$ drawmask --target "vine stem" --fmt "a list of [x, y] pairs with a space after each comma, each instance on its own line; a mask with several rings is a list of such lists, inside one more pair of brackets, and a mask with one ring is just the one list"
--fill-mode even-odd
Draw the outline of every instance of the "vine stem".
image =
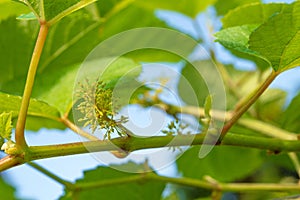
[[97, 181], [89, 183], [79, 183], [75, 184], [75, 191], [89, 190], [103, 187], [107, 187], [115, 185], [126, 184], [135, 182], [146, 181], [156, 181], [166, 183], [171, 183], [186, 186], [220, 191], [243, 192], [266, 191], [299, 191], [300, 187], [298, 184], [282, 184], [274, 183], [276, 184], [270, 183], [227, 183], [213, 182], [213, 183], [203, 180], [198, 180], [190, 178], [176, 178], [157, 175], [153, 173], [143, 173], [140, 175], [135, 175], [128, 177]]
[[93, 141], [95, 141], [100, 140], [95, 136], [91, 135], [80, 128], [73, 123], [65, 116], [64, 116], [60, 118], [60, 120], [65, 126], [69, 128], [76, 133], [81, 136], [87, 139]]
[[[193, 135], [163, 136], [156, 136], [147, 138], [129, 137], [123, 137], [112, 139], [113, 140], [80, 142], [63, 144], [40, 146], [30, 146], [25, 154], [13, 154], [5, 157], [0, 160], [0, 172], [26, 162], [41, 159], [86, 153], [109, 151], [118, 151], [122, 150], [128, 152], [132, 152], [138, 150], [154, 148], [185, 146], [200, 145], [204, 144], [204, 139], [207, 134], [195, 134]], [[279, 139], [249, 136], [245, 136], [236, 134], [229, 134], [224, 139], [221, 144], [216, 144], [218, 145], [246, 147], [272, 151], [276, 153], [283, 151], [288, 152], [300, 152], [300, 148], [299, 141], [291, 140], [283, 140]]]
[[233, 112], [233, 116], [232, 117], [224, 126], [221, 132], [220, 141], [222, 141], [222, 140], [230, 129], [240, 118], [256, 101], [263, 93], [269, 86], [277, 76], [278, 74], [277, 72], [273, 71], [272, 72], [264, 82], [245, 99], [241, 99], [243, 100], [241, 102], [237, 104], [237, 106]]
[[24, 133], [25, 129], [25, 125], [27, 116], [28, 109], [31, 95], [37, 69], [41, 54], [44, 46], [48, 31], [48, 26], [44, 23], [41, 22], [41, 24], [38, 36], [34, 50], [32, 56], [29, 68], [27, 77], [23, 96], [20, 110], [16, 126], [16, 129], [15, 138], [17, 146], [23, 149], [27, 148], [27, 145]]
[[43, 167], [33, 162], [28, 162], [27, 164], [34, 168], [35, 169], [46, 175], [48, 177], [63, 185], [68, 189], [71, 189], [71, 191], [74, 187], [74, 185], [70, 182], [63, 179], [54, 174]]

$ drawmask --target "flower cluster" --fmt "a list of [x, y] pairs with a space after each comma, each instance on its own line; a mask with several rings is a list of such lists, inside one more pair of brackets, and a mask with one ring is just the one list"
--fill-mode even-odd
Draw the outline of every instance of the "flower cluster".
[[120, 119], [115, 119], [116, 112], [113, 106], [113, 90], [107, 86], [104, 82], [98, 81], [95, 83], [90, 83], [87, 79], [85, 84], [80, 83], [80, 87], [78, 91], [77, 90], [77, 95], [81, 98], [80, 102], [77, 107], [77, 108], [84, 116], [78, 120], [81, 122], [84, 122], [84, 127], [89, 126], [94, 134], [97, 128], [107, 130], [104, 136], [104, 140], [105, 138], [111, 139], [111, 134], [117, 132], [120, 136], [127, 135], [119, 126], [120, 123], [124, 123], [128, 120], [124, 117], [122, 115]]

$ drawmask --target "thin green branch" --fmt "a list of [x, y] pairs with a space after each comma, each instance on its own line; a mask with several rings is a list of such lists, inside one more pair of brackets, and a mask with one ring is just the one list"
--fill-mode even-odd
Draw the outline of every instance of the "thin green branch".
[[[285, 140], [298, 140], [298, 138], [297, 134], [290, 132], [270, 124], [254, 119], [246, 118], [242, 118], [237, 121], [237, 124], [241, 125], [247, 128], [258, 132], [264, 135]], [[171, 108], [171, 112], [172, 114], [177, 113], [182, 113], [191, 115], [197, 117], [205, 117], [204, 108], [192, 106], [179, 107], [171, 105], [163, 104], [156, 104], [155, 106], [159, 108], [164, 110], [169, 113], [169, 109]], [[227, 121], [231, 119], [233, 115], [232, 112], [227, 112], [219, 110], [212, 110], [211, 109], [210, 114], [214, 120]]]
[[[196, 145], [202, 145], [204, 141], [206, 134], [198, 134], [194, 135], [163, 136], [148, 137], [150, 138], [123, 137], [114, 139], [110, 141], [107, 140], [103, 141], [99, 141], [81, 142], [64, 144], [41, 146], [35, 146], [29, 147], [29, 153], [26, 159], [29, 160], [34, 160], [47, 158], [77, 154], [96, 152], [120, 150], [120, 149], [129, 152], [144, 149], [167, 147], [185, 146]], [[230, 134], [225, 138], [221, 145], [234, 146], [247, 147], [273, 151], [275, 152], [279, 152], [283, 151], [288, 152], [300, 152], [300, 142], [298, 141], [283, 140], [279, 139], [238, 135], [239, 134]]]
[[221, 132], [220, 142], [222, 140], [230, 129], [240, 118], [257, 100], [263, 93], [278, 75], [275, 71], [272, 71], [272, 72], [268, 78], [255, 90], [245, 99], [244, 98], [240, 104], [238, 104], [238, 105], [234, 111], [233, 114], [232, 118], [225, 124]]
[[67, 117], [68, 116], [64, 116], [60, 118], [60, 120], [65, 126], [69, 128], [76, 133], [81, 136], [87, 139], [93, 141], [95, 141], [100, 140], [95, 136], [91, 135], [80, 128], [70, 121]]
[[[34, 160], [56, 157], [87, 153], [109, 151], [119, 151], [132, 152], [138, 150], [154, 148], [169, 147], [185, 146], [200, 145], [204, 144], [204, 139], [207, 134], [197, 134], [193, 135], [164, 136], [158, 136], [146, 138], [128, 137], [123, 137], [112, 139], [113, 140], [80, 142], [64, 144], [40, 146], [30, 146], [24, 155], [18, 155], [9, 159], [22, 159], [15, 163], [20, 164], [24, 162], [28, 162]], [[300, 142], [292, 140], [284, 140], [272, 138], [257, 137], [234, 134], [228, 134], [227, 136], [220, 145], [245, 147], [273, 151], [277, 153], [280, 152], [300, 152]], [[0, 160], [0, 164], [6, 161], [7, 157]], [[7, 165], [9, 167], [0, 167], [1, 171], [10, 167]]]
[[26, 164], [30, 165], [30, 166], [44, 174], [50, 178], [65, 186], [67, 189], [71, 189], [71, 191], [74, 187], [74, 184], [68, 181], [64, 180], [51, 172], [39, 165], [33, 162], [29, 162]]
[[27, 145], [24, 134], [25, 126], [27, 115], [29, 104], [35, 77], [38, 65], [40, 58], [44, 45], [48, 31], [48, 28], [46, 24], [41, 24], [39, 34], [37, 39], [35, 48], [33, 52], [26, 81], [26, 83], [20, 110], [16, 127], [16, 131], [15, 138], [17, 146], [21, 147], [23, 149], [27, 147]]
[[153, 173], [144, 173], [142, 174], [125, 177], [98, 181], [90, 183], [79, 183], [75, 184], [75, 191], [89, 190], [104, 187], [108, 187], [114, 185], [126, 184], [131, 183], [142, 181], [157, 181], [165, 183], [169, 183], [191, 187], [222, 191], [241, 192], [251, 192], [255, 191], [255, 192], [259, 191], [263, 192], [268, 191], [275, 191], [279, 192], [288, 191], [300, 191], [300, 185], [296, 184], [260, 183], [226, 183], [214, 182], [212, 183], [204, 180], [200, 180], [189, 178], [177, 178], [162, 176], [157, 175]]

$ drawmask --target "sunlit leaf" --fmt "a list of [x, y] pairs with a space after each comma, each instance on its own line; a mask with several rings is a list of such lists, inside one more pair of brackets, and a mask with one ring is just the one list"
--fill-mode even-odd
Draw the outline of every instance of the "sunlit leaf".
[[[163, 183], [151, 181], [142, 182], [134, 182], [115, 185], [109, 185], [101, 187], [96, 187], [92, 189], [88, 190], [84, 190], [72, 193], [67, 193], [60, 199], [69, 199], [75, 197], [80, 200], [81, 199], [104, 199], [117, 200], [121, 199], [128, 200], [139, 200], [143, 199], [147, 200], [160, 199], [165, 186]], [[124, 172], [114, 169], [112, 165], [112, 167], [99, 167], [96, 169], [88, 171], [85, 171], [83, 178], [76, 181], [76, 185], [92, 183], [96, 181], [100, 183], [102, 181], [110, 181], [115, 180], [119, 178], [126, 178], [130, 179], [132, 176], [141, 175], [143, 174], [136, 174]], [[139, 169], [143, 172], [143, 165], [138, 165], [131, 162], [117, 167], [123, 167], [123, 169], [130, 167], [130, 169], [134, 168]]]
[[220, 181], [232, 181], [247, 177], [257, 169], [259, 168], [263, 161], [263, 157], [259, 150], [248, 149], [235, 147], [229, 147], [224, 146], [220, 147], [215, 147], [207, 156], [200, 160], [198, 157], [199, 147], [194, 147], [185, 152], [185, 154], [178, 159], [177, 163], [179, 171], [185, 176], [193, 178], [202, 179], [207, 175]]
[[223, 15], [225, 14], [230, 10], [240, 6], [248, 4], [258, 2], [262, 2], [259, 0], [229, 0], [231, 1], [218, 0], [215, 5], [217, 12], [219, 15]]
[[138, 3], [137, 4], [147, 8], [158, 9], [173, 10], [187, 15], [191, 17], [196, 17], [196, 15], [200, 13], [199, 12], [204, 10], [207, 6], [211, 5], [217, 1], [215, 0], [207, 0], [203, 1], [191, 0], [182, 0], [175, 3], [171, 0], [140, 0], [136, 2]]
[[10, 17], [16, 17], [22, 14], [30, 12], [30, 9], [24, 5], [21, 4], [13, 1], [11, 0], [0, 0], [0, 21], [6, 19]]
[[[56, 121], [60, 116], [58, 110], [48, 105], [47, 103], [33, 99], [31, 99], [29, 108], [28, 113], [28, 119], [26, 128], [32, 130], [36, 130], [42, 127], [49, 127], [49, 129], [52, 125], [54, 129], [56, 127], [61, 129], [62, 125]], [[11, 112], [13, 117], [11, 118], [16, 119], [18, 115], [21, 103], [21, 97], [17, 96], [0, 93], [0, 113], [6, 112], [7, 113]], [[39, 123], [32, 121], [34, 119], [39, 119]]]
[[271, 4], [251, 3], [253, 4], [247, 4], [243, 6], [237, 8], [227, 13], [222, 20], [223, 28], [227, 28], [231, 27], [238, 26], [253, 24], [261, 24], [265, 22], [273, 15], [282, 11], [285, 6], [286, 8], [287, 4], [280, 3], [282, 4], [280, 4], [276, 3]]
[[[282, 4], [277, 7], [272, 4], [269, 10], [268, 8], [267, 15], [272, 11], [281, 10], [283, 11], [279, 13], [275, 12], [266, 22], [260, 25], [247, 25], [231, 27], [223, 30], [216, 34], [217, 40], [219, 42], [226, 47], [235, 51], [253, 56], [261, 59], [270, 64], [271, 67], [276, 71], [283, 71], [298, 66], [300, 63], [300, 56], [299, 54], [300, 48], [298, 44], [300, 40], [300, 36], [299, 32], [300, 28], [300, 3], [298, 1], [290, 5], [286, 5], [281, 9]], [[262, 18], [263, 20], [256, 19], [255, 22], [262, 21], [266, 18]], [[238, 18], [241, 14], [236, 13]], [[261, 9], [255, 9], [259, 11]], [[239, 21], [234, 23], [240, 23]]]
[[281, 13], [270, 18], [267, 22], [263, 24], [254, 31], [251, 35], [249, 41], [249, 48], [257, 52], [261, 56], [269, 60], [272, 64], [273, 69], [276, 71], [282, 71], [298, 66], [300, 63], [300, 49], [299, 45], [300, 39], [300, 2], [298, 1], [293, 4], [287, 8]]

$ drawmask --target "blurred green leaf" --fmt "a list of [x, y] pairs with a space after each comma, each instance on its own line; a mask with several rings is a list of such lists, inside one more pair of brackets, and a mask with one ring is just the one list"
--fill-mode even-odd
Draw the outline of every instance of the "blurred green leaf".
[[[57, 109], [48, 105], [47, 103], [33, 99], [31, 99], [29, 108], [28, 113], [28, 120], [26, 126], [27, 129], [32, 130], [37, 130], [42, 127], [49, 128], [59, 128], [63, 127], [61, 124], [56, 121], [60, 116], [60, 115]], [[7, 113], [11, 112], [13, 117], [11, 118], [16, 119], [18, 115], [21, 103], [21, 97], [17, 96], [0, 93], [0, 113], [6, 112]], [[36, 121], [32, 119], [39, 119], [39, 121]]]
[[15, 188], [14, 188], [10, 185], [5, 182], [1, 176], [0, 177], [0, 188], [1, 198], [7, 200], [15, 200], [16, 198], [14, 194], [15, 194]]
[[[140, 74], [142, 70], [141, 65], [128, 58], [121, 57], [114, 60], [111, 58], [107, 58], [95, 60], [87, 61], [83, 64], [80, 70], [76, 81], [80, 83], [85, 83], [87, 78], [91, 83], [99, 81], [103, 81], [106, 85], [106, 87], [113, 89], [113, 100], [117, 105], [119, 110], [121, 106], [128, 105], [132, 98], [137, 96], [138, 89], [143, 85], [136, 80]], [[74, 89], [79, 89], [78, 87]], [[77, 86], [80, 87], [80, 85]]]
[[264, 93], [256, 103], [255, 106], [259, 118], [267, 122], [270, 122], [277, 123], [280, 118], [281, 118], [283, 111], [287, 94], [286, 93], [285, 91], [278, 89], [269, 89]]
[[189, 105], [197, 106], [203, 107], [206, 99], [208, 95], [212, 95], [213, 99], [211, 107], [213, 109], [219, 109], [223, 110], [225, 106], [225, 91], [223, 82], [217, 69], [214, 63], [210, 60], [202, 60], [200, 61], [196, 61], [192, 63], [188, 63], [182, 70], [178, 87], [179, 94], [183, 101]]
[[300, 118], [300, 113], [298, 112], [297, 112], [300, 107], [300, 92], [298, 95], [294, 97], [290, 104], [284, 112], [282, 116], [280, 118], [280, 123], [282, 127], [283, 128], [289, 131], [298, 133], [300, 129], [300, 122], [299, 124]]
[[170, 0], [138, 0], [136, 3], [142, 7], [149, 9], [161, 9], [177, 11], [179, 12], [187, 15], [194, 18], [199, 12], [204, 10], [205, 9], [210, 5], [214, 4], [217, 0], [205, 0], [201, 1], [193, 0], [182, 0], [178, 2], [174, 3], [174, 1]]
[[47, 23], [52, 25], [59, 21], [59, 20], [75, 11], [80, 9], [94, 2], [96, 0], [70, 0], [66, 1], [58, 0], [46, 0], [42, 1], [38, 0], [19, 0], [19, 2], [21, 2], [27, 5], [35, 14], [39, 20], [40, 21], [46, 21]]
[[253, 24], [261, 24], [265, 22], [272, 16], [277, 13], [281, 12], [287, 5], [287, 4], [280, 3], [282, 4], [275, 3], [271, 4], [251, 3], [253, 4], [247, 4], [243, 6], [238, 7], [235, 9], [226, 14], [222, 20], [223, 28], [227, 28], [231, 27], [238, 26]]
[[12, 130], [12, 113], [6, 113], [4, 112], [0, 114], [0, 137], [4, 138], [8, 140], [12, 139], [11, 138]]
[[[84, 190], [72, 193], [68, 193], [60, 199], [71, 199], [75, 197], [80, 200], [81, 199], [100, 199], [120, 200], [118, 199], [127, 200], [140, 200], [142, 199], [147, 200], [160, 199], [165, 186], [163, 183], [156, 182], [152, 181], [147, 181], [145, 182], [142, 181], [138, 182], [128, 183], [95, 188], [88, 190]], [[77, 180], [75, 184], [91, 184], [96, 181], [98, 182], [105, 181], [111, 181], [120, 178], [129, 178], [138, 174], [124, 172], [119, 170], [114, 169], [114, 165], [110, 167], [99, 167], [96, 169], [84, 172], [84, 178]], [[138, 165], [131, 162], [129, 163], [117, 166], [119, 168], [120, 167], [124, 169], [129, 168], [130, 170], [134, 169], [139, 170], [142, 174], [144, 167], [143, 165]]]
[[[184, 102], [190, 105], [197, 106], [204, 106], [205, 100], [209, 93], [207, 86], [205, 81], [199, 72], [194, 66], [190, 65], [186, 65], [183, 69], [181, 73], [181, 75], [178, 87], [180, 97], [182, 98]], [[210, 61], [204, 61], [203, 64], [206, 65], [210, 65]]]
[[232, 9], [243, 5], [258, 2], [262, 2], [259, 0], [232, 0], [228, 1], [222, 0], [218, 0], [215, 5], [216, 10], [219, 15], [223, 15], [225, 14]]
[[[0, 39], [0, 86], [2, 91], [9, 93], [21, 95], [22, 93], [22, 89], [19, 89], [24, 87], [24, 83], [26, 79], [26, 75], [32, 51], [35, 31], [29, 28], [24, 28], [20, 21], [18, 21], [14, 18], [10, 18], [0, 22], [0, 28], [1, 32]], [[7, 87], [3, 84], [7, 82], [12, 83]], [[18, 82], [15, 87], [13, 83], [15, 82]]]
[[24, 5], [21, 4], [13, 1], [11, 0], [0, 0], [0, 21], [3, 20], [4, 20], [10, 17], [16, 17], [22, 14], [30, 12], [30, 9]]
[[202, 179], [206, 175], [211, 176], [211, 177], [224, 182], [239, 180], [248, 176], [255, 172], [260, 166], [263, 162], [263, 156], [259, 150], [249, 149], [237, 147], [228, 146], [223, 146], [221, 147], [215, 147], [207, 156], [202, 159], [198, 159], [199, 147], [193, 147], [186, 151], [177, 161], [178, 169], [184, 176], [193, 178]]

